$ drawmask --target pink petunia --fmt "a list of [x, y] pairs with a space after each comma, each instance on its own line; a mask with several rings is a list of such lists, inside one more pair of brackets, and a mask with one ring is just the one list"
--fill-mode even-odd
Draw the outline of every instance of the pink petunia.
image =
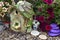
[[42, 0], [49, 5], [51, 5], [52, 4], [54, 0]]

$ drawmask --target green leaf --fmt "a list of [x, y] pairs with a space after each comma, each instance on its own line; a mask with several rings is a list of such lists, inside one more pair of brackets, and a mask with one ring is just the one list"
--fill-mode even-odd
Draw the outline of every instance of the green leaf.
[[27, 32], [31, 32], [32, 28], [32, 22], [34, 21], [30, 20], [29, 20], [26, 27]]
[[31, 18], [33, 16], [29, 14], [30, 13], [22, 12], [22, 15], [27, 18]]
[[60, 10], [59, 8], [57, 13], [60, 15]]
[[56, 20], [57, 24], [60, 24], [60, 19], [58, 19]]
[[0, 1], [4, 1], [2, 0], [0, 0]]
[[28, 21], [28, 25], [32, 25], [32, 22], [34, 21], [30, 20]]

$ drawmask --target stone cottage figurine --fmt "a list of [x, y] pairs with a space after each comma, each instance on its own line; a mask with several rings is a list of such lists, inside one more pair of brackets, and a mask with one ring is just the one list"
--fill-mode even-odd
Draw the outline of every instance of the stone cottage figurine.
[[[33, 10], [31, 6], [32, 6], [32, 4], [26, 1], [19, 1], [19, 3], [18, 1], [16, 5], [13, 6], [17, 9], [16, 10], [14, 10], [10, 15], [11, 19], [11, 23], [10, 26], [11, 24], [11, 29], [14, 31], [18, 32], [22, 31], [20, 32], [27, 32], [25, 31], [30, 32], [31, 31], [32, 25], [32, 19], [33, 21], [32, 17], [34, 14]], [[17, 13], [16, 11], [17, 10]]]

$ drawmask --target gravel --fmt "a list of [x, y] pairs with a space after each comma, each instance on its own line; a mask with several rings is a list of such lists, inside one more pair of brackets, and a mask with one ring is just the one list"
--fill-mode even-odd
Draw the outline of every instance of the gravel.
[[[0, 40], [42, 40], [38, 37], [39, 36], [35, 37], [30, 34], [24, 33], [17, 33], [10, 30], [5, 30], [1, 33], [0, 34]], [[56, 37], [49, 37], [49, 35], [47, 40], [60, 40], [60, 36]], [[42, 32], [42, 34], [46, 34], [47, 35], [46, 33]]]

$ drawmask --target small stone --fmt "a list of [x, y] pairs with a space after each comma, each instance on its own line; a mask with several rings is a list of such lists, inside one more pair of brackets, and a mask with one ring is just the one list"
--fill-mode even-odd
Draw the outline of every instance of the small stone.
[[28, 38], [30, 39], [26, 39], [29, 40], [33, 40], [33, 38]]
[[20, 40], [18, 38], [14, 38], [14, 40]]
[[5, 28], [3, 23], [0, 19], [0, 32], [2, 32]]
[[52, 37], [50, 37], [46, 40], [52, 40]]
[[31, 35], [27, 34], [26, 37], [27, 39], [31, 38]]
[[47, 36], [45, 35], [39, 35], [40, 40], [41, 39], [45, 39], [43, 40], [47, 39]]
[[37, 39], [37, 40], [41, 40], [38, 36]]
[[4, 38], [4, 40], [9, 40], [9, 38]]
[[41, 33], [35, 30], [33, 30], [32, 32], [31, 30], [31, 35], [36, 36], [37, 36]]
[[25, 40], [25, 38], [23, 37], [21, 37], [20, 40]]
[[16, 35], [10, 35], [9, 38], [12, 38]]
[[4, 22], [4, 26], [8, 28], [9, 28], [9, 22]]

